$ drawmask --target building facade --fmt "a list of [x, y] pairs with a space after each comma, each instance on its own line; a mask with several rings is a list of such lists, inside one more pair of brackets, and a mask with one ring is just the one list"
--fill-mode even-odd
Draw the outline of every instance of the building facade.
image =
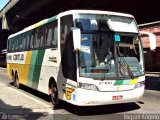
[[160, 21], [156, 21], [158, 22], [155, 22], [144, 24], [139, 25], [139, 26], [140, 31], [150, 32], [155, 34], [156, 38], [156, 50], [154, 51], [150, 51], [149, 47], [150, 47], [149, 43], [149, 39], [148, 36], [142, 36], [142, 40], [144, 51], [145, 63], [146, 71], [160, 72]]

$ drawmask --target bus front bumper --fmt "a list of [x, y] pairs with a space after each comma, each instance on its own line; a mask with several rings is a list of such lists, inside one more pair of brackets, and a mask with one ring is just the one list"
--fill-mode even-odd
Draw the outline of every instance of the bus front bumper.
[[89, 106], [104, 105], [113, 104], [126, 103], [139, 101], [137, 100], [142, 97], [144, 93], [144, 86], [141, 86], [141, 87], [133, 89], [134, 90], [123, 91], [107, 92], [103, 92], [88, 90], [83, 89], [79, 88], [77, 88], [76, 93], [77, 93], [76, 96], [77, 94], [76, 101], [76, 105], [79, 106]]

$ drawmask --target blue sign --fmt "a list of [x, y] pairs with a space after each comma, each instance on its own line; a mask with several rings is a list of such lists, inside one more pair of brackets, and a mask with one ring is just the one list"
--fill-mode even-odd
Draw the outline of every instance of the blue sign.
[[84, 46], [90, 46], [90, 41], [89, 40], [85, 40], [81, 42], [81, 45]]
[[90, 44], [91, 36], [89, 35], [84, 35], [82, 36], [81, 45], [84, 46], [90, 46], [91, 42]]
[[116, 42], [120, 42], [121, 40], [120, 39], [120, 35], [114, 35], [114, 38]]

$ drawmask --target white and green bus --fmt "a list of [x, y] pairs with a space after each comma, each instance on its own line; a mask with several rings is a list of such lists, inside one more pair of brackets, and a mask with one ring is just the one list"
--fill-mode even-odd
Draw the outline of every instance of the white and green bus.
[[24, 29], [17, 33], [10, 35], [8, 39], [7, 56], [7, 70], [9, 78], [13, 80], [13, 84], [18, 87], [22, 84], [44, 93], [50, 95], [54, 106], [58, 105], [58, 100], [63, 100], [75, 105], [82, 106], [86, 106], [101, 105], [122, 103], [133, 102], [143, 96], [145, 79], [143, 50], [139, 32], [134, 18], [132, 15], [106, 11], [86, 10], [71, 10], [58, 14], [58, 15], [41, 21]]

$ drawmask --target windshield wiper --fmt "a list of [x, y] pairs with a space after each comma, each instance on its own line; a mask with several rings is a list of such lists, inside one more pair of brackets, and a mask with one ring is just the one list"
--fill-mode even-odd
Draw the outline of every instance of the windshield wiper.
[[[126, 71], [131, 78], [132, 80], [134, 77], [134, 76], [132, 72], [133, 71], [131, 71], [129, 66], [125, 60], [121, 55], [118, 59], [118, 61], [120, 65], [120, 73], [125, 74]], [[121, 70], [122, 67], [124, 71]]]
[[[119, 57], [117, 57], [118, 58], [118, 62], [120, 66], [119, 68], [120, 68], [120, 72], [121, 74], [127, 75], [127, 74], [125, 74], [127, 72], [131, 79], [133, 79], [134, 78], [134, 76], [127, 62], [126, 61], [123, 56], [121, 54], [119, 49], [119, 46], [118, 45], [116, 45], [118, 50]], [[121, 68], [123, 68], [121, 69]], [[124, 69], [122, 70], [122, 69]], [[123, 70], [125, 70], [123, 71]]]
[[106, 76], [106, 72], [107, 74], [111, 68], [111, 66], [108, 62], [107, 65], [105, 62], [105, 68], [102, 75], [101, 80], [105, 80]]

